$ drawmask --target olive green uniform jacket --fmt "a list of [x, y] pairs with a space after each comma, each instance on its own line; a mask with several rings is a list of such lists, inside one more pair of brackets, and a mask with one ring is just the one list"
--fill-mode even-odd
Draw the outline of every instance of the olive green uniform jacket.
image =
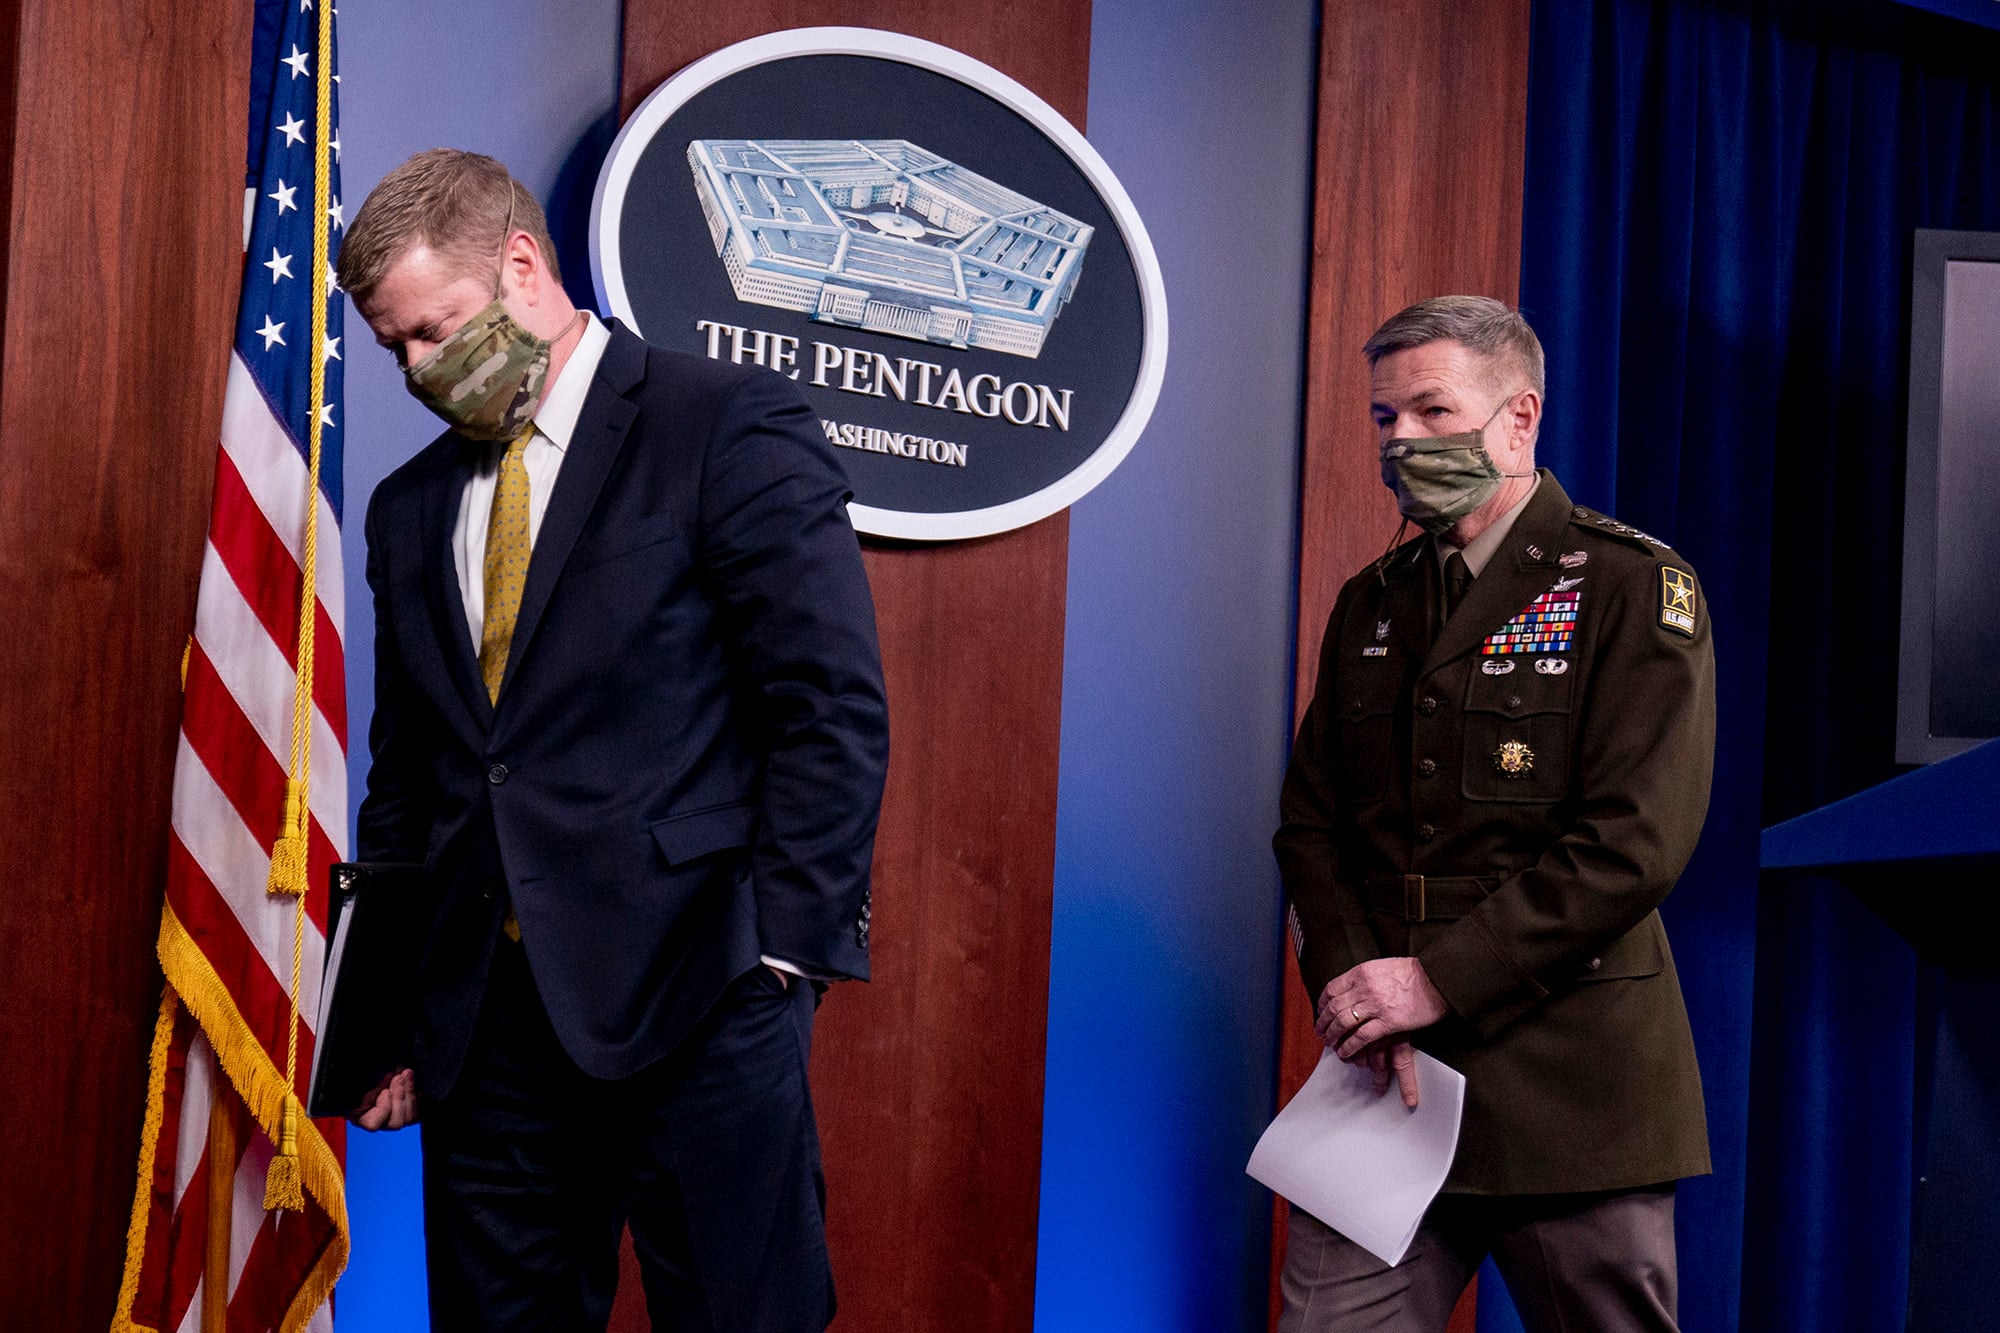
[[1709, 1161], [1698, 1069], [1674, 963], [1657, 910], [1692, 853], [1708, 802], [1714, 746], [1714, 675], [1708, 612], [1688, 562], [1638, 531], [1578, 507], [1545, 470], [1539, 487], [1437, 638], [1439, 572], [1429, 539], [1410, 541], [1344, 585], [1324, 635], [1315, 695], [1301, 726], [1282, 793], [1282, 825], [1275, 839], [1303, 980], [1315, 1004], [1329, 979], [1370, 958], [1414, 955], [1450, 1005], [1450, 1017], [1414, 1035], [1414, 1044], [1465, 1075], [1467, 1097], [1459, 1150], [1445, 1190], [1505, 1195], [1622, 1189], [1707, 1173]]

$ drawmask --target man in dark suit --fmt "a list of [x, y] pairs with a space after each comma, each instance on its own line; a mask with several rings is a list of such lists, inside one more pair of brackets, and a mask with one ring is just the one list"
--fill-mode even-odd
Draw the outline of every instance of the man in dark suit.
[[1466, 1075], [1466, 1105], [1454, 1167], [1402, 1264], [1392, 1269], [1296, 1208], [1283, 1279], [1288, 1333], [1355, 1328], [1440, 1330], [1481, 1259], [1494, 1256], [1530, 1329], [1674, 1329], [1677, 1314], [1672, 1182], [1709, 1169], [1698, 1069], [1673, 960], [1657, 910], [1692, 853], [1706, 810], [1714, 751], [1714, 677], [1708, 613], [1690, 564], [1652, 537], [1573, 503], [1533, 458], [1544, 390], [1542, 348], [1520, 314], [1488, 298], [1446, 297], [1420, 303], [1389, 319], [1366, 345], [1384, 477], [1406, 518], [1427, 530], [1345, 584], [1324, 634], [1316, 687], [1286, 776], [1276, 848], [1293, 915], [1294, 941], [1324, 1042], [1416, 1105], [1415, 1046]]
[[368, 577], [376, 614], [376, 697], [358, 845], [363, 859], [423, 862], [440, 898], [420, 972], [415, 1068], [391, 1078], [357, 1118], [368, 1129], [423, 1121], [427, 1247], [434, 1328], [601, 1329], [609, 1315], [621, 1229], [630, 1221], [656, 1328], [802, 1331], [823, 1328], [834, 1309], [805, 1057], [819, 984], [867, 974], [869, 866], [888, 744], [873, 612], [839, 470], [809, 408], [781, 376], [664, 351], [576, 309], [562, 290], [541, 208], [497, 161], [442, 149], [407, 161], [375, 187], [344, 239], [338, 278], [417, 396], [453, 427], [380, 484], [367, 511]]

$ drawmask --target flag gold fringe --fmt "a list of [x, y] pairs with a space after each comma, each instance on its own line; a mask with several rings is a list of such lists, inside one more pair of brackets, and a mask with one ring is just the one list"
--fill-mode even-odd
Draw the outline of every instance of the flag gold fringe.
[[[287, 1109], [299, 1105], [292, 1088], [241, 1015], [229, 991], [168, 903], [163, 905], [158, 952], [170, 986], [202, 1028], [216, 1054], [218, 1064], [265, 1134], [280, 1142]], [[349, 1226], [345, 1207], [343, 1169], [313, 1120], [295, 1113], [297, 1160], [301, 1186], [333, 1223], [334, 1235], [297, 1294], [281, 1326], [281, 1333], [299, 1333], [328, 1296], [349, 1258]]]
[[123, 1275], [110, 1333], [158, 1333], [152, 1326], [136, 1323], [132, 1311], [143, 1262], [145, 1240], [151, 1216], [157, 1141], [164, 1119], [164, 1088], [167, 1063], [178, 1004], [171, 983], [163, 987], [150, 1055], [147, 1099], [139, 1151], [138, 1180], [128, 1231]]

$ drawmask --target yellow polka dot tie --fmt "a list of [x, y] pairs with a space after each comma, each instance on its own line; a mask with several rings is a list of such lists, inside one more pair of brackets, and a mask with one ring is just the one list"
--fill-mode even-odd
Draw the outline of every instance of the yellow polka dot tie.
[[490, 700], [496, 704], [506, 666], [531, 554], [529, 481], [524, 462], [525, 447], [533, 432], [532, 425], [508, 444], [501, 459], [489, 517], [483, 572], [484, 610], [478, 666]]

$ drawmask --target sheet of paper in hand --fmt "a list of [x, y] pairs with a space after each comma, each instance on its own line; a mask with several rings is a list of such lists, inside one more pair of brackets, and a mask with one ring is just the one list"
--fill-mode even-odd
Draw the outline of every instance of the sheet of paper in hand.
[[1248, 1174], [1392, 1266], [1401, 1261], [1424, 1214], [1446, 1178], [1456, 1151], [1464, 1102], [1465, 1076], [1420, 1052], [1416, 1053], [1420, 1106], [1406, 1109], [1393, 1081], [1387, 1093], [1377, 1094], [1370, 1071], [1345, 1064], [1327, 1051], [1309, 1079], [1260, 1138], [1247, 1165]]

